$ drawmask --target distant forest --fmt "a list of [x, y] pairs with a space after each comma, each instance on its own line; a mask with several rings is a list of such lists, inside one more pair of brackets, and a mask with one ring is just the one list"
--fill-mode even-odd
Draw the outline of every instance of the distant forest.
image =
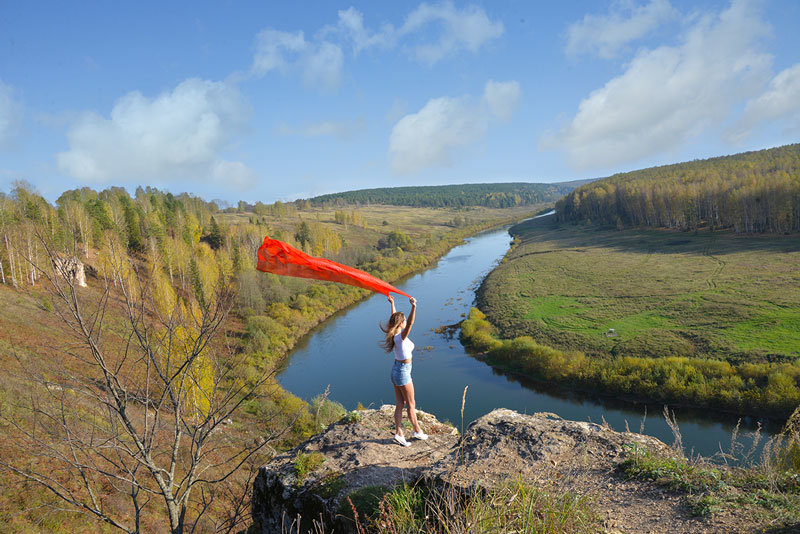
[[776, 148], [646, 169], [618, 174], [581, 186], [568, 194], [556, 204], [557, 220], [562, 221], [578, 221], [617, 225], [617, 227], [658, 227], [693, 230], [703, 227], [713, 230], [727, 228], [739, 233], [785, 233], [800, 232], [800, 143]]
[[421, 207], [457, 207], [478, 206], [501, 208], [555, 201], [575, 188], [575, 183], [559, 184], [523, 183], [490, 183], [486, 184], [472, 184], [384, 188], [368, 189], [323, 195], [309, 199], [313, 206], [333, 206], [359, 204], [376, 204]]

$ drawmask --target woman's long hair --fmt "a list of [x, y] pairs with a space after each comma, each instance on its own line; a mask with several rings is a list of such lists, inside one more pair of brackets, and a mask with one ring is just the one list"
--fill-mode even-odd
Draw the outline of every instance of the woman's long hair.
[[378, 325], [385, 334], [385, 339], [380, 344], [386, 352], [391, 352], [394, 348], [395, 345], [394, 340], [394, 336], [401, 331], [403, 323], [406, 319], [404, 312], [399, 312], [392, 313], [387, 324], [386, 325], [380, 324]]

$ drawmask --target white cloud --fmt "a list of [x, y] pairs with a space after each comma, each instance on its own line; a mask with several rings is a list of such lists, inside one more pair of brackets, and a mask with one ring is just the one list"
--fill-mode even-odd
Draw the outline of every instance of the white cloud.
[[260, 31], [256, 38], [256, 49], [250, 73], [256, 76], [263, 76], [272, 71], [276, 70], [285, 73], [291, 70], [299, 70], [303, 80], [308, 86], [321, 86], [325, 88], [333, 88], [339, 85], [344, 59], [341, 47], [328, 41], [310, 42], [306, 40], [302, 31], [292, 33], [270, 29]]
[[678, 46], [642, 51], [628, 64], [624, 73], [593, 92], [581, 102], [576, 116], [556, 134], [544, 139], [542, 146], [564, 149], [571, 165], [580, 169], [605, 167], [633, 161], [677, 147], [692, 137], [727, 120], [736, 105], [757, 93], [769, 77], [771, 56], [759, 52], [759, 41], [770, 30], [749, 2], [735, 0], [730, 8], [717, 15], [700, 17], [689, 30]]
[[219, 155], [235, 132], [245, 125], [250, 112], [243, 98], [236, 89], [226, 84], [197, 79], [187, 79], [172, 90], [150, 100], [138, 92], [130, 92], [117, 101], [108, 119], [94, 112], [85, 113], [73, 123], [68, 132], [69, 150], [58, 154], [57, 161], [60, 170], [80, 180], [91, 182], [134, 180], [170, 181], [190, 178], [215, 180], [242, 185], [252, 176], [241, 163], [224, 161]]
[[14, 91], [12, 87], [4, 83], [0, 79], [0, 149], [5, 148], [10, 148], [13, 142], [18, 136], [22, 126], [23, 109], [22, 105], [18, 100], [14, 98]]
[[729, 134], [729, 138], [735, 142], [740, 142], [762, 123], [770, 121], [789, 121], [789, 130], [800, 130], [800, 63], [782, 71], [772, 79], [766, 91], [762, 94], [748, 103], [741, 118]]
[[627, 2], [614, 4], [609, 15], [596, 15], [588, 14], [580, 21], [572, 24], [568, 29], [566, 50], [569, 55], [576, 55], [584, 53], [594, 54], [607, 59], [614, 57], [626, 44], [641, 38], [660, 25], [677, 17], [678, 13], [670, 4], [668, 0], [651, 0], [649, 4], [637, 6]]
[[245, 191], [251, 188], [256, 182], [256, 176], [254, 172], [241, 162], [236, 161], [216, 160], [211, 167], [213, 179], [219, 183], [231, 186], [240, 191]]
[[[391, 23], [384, 23], [377, 32], [365, 27], [363, 14], [354, 7], [339, 11], [336, 24], [324, 26], [312, 37], [307, 40], [303, 31], [289, 32], [267, 28], [258, 33], [255, 40], [255, 51], [249, 75], [261, 77], [275, 70], [283, 74], [298, 72], [306, 85], [331, 89], [340, 85], [344, 63], [343, 47], [349, 42], [354, 56], [372, 47], [393, 48], [403, 39], [417, 42], [409, 45], [414, 57], [431, 66], [446, 57], [463, 50], [475, 53], [486, 43], [504, 33], [503, 22], [490, 20], [483, 8], [472, 5], [458, 10], [450, 0], [436, 5], [423, 3], [408, 15], [403, 25], [397, 29]], [[433, 42], [418, 42], [432, 36]]]
[[423, 62], [432, 65], [447, 56], [464, 49], [474, 53], [486, 43], [501, 36], [504, 32], [503, 22], [490, 20], [485, 11], [477, 6], [468, 6], [461, 10], [457, 9], [450, 0], [434, 5], [424, 3], [408, 15], [402, 27], [398, 29], [398, 34], [403, 36], [419, 32], [428, 25], [438, 23], [442, 28], [437, 42], [416, 45], [413, 49], [417, 58]]
[[501, 119], [507, 121], [511, 119], [521, 99], [521, 90], [518, 81], [502, 82], [496, 82], [491, 80], [486, 83], [484, 94], [484, 98], [492, 114]]
[[412, 173], [431, 166], [448, 164], [453, 150], [470, 144], [484, 135], [487, 128], [487, 122], [484, 114], [476, 113], [475, 106], [471, 105], [468, 97], [454, 98], [443, 97], [430, 100], [419, 112], [405, 116], [394, 126], [390, 138], [391, 167], [394, 171], [400, 173]]
[[[339, 20], [336, 29], [343, 33], [346, 37], [352, 41], [353, 51], [356, 56], [362, 50], [376, 46], [388, 47], [394, 45], [396, 37], [394, 27], [390, 24], [384, 24], [379, 32], [372, 32], [364, 27], [363, 18], [363, 14], [353, 7], [348, 8], [350, 9], [338, 11]], [[334, 31], [333, 27], [328, 29], [330, 32]]]
[[283, 124], [277, 127], [277, 133], [284, 135], [300, 135], [308, 137], [319, 137], [328, 136], [340, 139], [347, 139], [364, 132], [367, 126], [367, 120], [363, 117], [359, 117], [354, 120], [332, 121], [322, 121], [309, 124], [303, 127], [298, 128]]
[[307, 46], [303, 32], [299, 31], [294, 33], [279, 31], [271, 29], [264, 29], [256, 37], [256, 51], [251, 69], [254, 74], [262, 76], [273, 70], [283, 70], [288, 66], [284, 54], [297, 54], [305, 50]]
[[413, 173], [432, 166], [448, 165], [454, 152], [461, 148], [469, 146], [485, 136], [492, 118], [510, 119], [519, 100], [521, 92], [518, 82], [495, 82], [490, 80], [486, 85], [483, 97], [478, 104], [469, 96], [457, 97], [442, 97], [429, 100], [419, 112], [407, 115], [396, 123], [391, 133], [389, 149], [392, 169], [399, 173]]
[[326, 88], [333, 88], [339, 85], [341, 77], [341, 73], [344, 61], [343, 53], [340, 47], [328, 42], [322, 42], [315, 46], [310, 48], [309, 52], [302, 58], [303, 78], [304, 82], [310, 86], [314, 86], [321, 85]]

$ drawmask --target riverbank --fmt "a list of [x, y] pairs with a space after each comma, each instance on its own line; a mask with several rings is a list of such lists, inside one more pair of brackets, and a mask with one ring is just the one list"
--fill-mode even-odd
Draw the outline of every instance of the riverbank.
[[514, 226], [515, 243], [501, 264], [480, 285], [478, 306], [486, 315], [473, 310], [462, 331], [463, 341], [475, 351], [484, 352], [489, 364], [546, 381], [599, 394], [784, 419], [800, 404], [800, 360], [796, 352], [800, 338], [797, 278], [800, 274], [800, 245], [774, 237], [741, 238], [723, 235], [698, 235], [653, 230], [627, 231], [553, 224], [540, 219]]

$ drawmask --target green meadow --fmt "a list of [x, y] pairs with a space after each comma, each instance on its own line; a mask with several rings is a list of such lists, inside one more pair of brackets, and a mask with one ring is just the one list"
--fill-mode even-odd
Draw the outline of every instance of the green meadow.
[[504, 339], [527, 335], [543, 344], [564, 350], [580, 350], [588, 355], [641, 356], [653, 357], [686, 356], [727, 360], [731, 363], [794, 361], [800, 354], [800, 239], [796, 236], [738, 236], [728, 232], [683, 232], [664, 230], [619, 230], [588, 225], [554, 224], [551, 217], [525, 222], [512, 228], [516, 243], [500, 266], [487, 277], [479, 291], [479, 306]]

